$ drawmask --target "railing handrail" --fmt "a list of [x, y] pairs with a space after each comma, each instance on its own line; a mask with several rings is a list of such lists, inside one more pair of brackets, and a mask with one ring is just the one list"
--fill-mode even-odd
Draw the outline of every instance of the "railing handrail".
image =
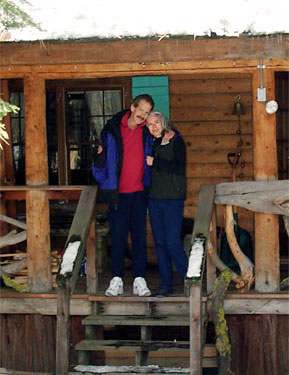
[[84, 254], [91, 224], [94, 220], [97, 190], [97, 186], [88, 186], [83, 189], [80, 197], [65, 246], [65, 251], [66, 251], [69, 244], [80, 240], [80, 245], [75, 256], [71, 272], [61, 273], [63, 260], [65, 255], [64, 251], [56, 279], [56, 282], [58, 286], [57, 297], [57, 322], [56, 345], [56, 375], [67, 375], [68, 373], [69, 347], [69, 333], [70, 297], [73, 292], [74, 292], [81, 264]]
[[[200, 266], [200, 276], [187, 277], [185, 281], [186, 287], [190, 287], [192, 285], [197, 285], [201, 286], [204, 272], [206, 256], [206, 246], [208, 242], [210, 231], [210, 225], [214, 204], [216, 184], [205, 184], [201, 185], [197, 208], [195, 216], [193, 231], [191, 239], [190, 251], [198, 239], [202, 239], [204, 252], [203, 253]], [[189, 274], [190, 262], [189, 263], [187, 275]], [[191, 250], [190, 254], [191, 257]]]
[[64, 274], [61, 273], [63, 257], [65, 253], [63, 254], [62, 258], [56, 278], [56, 283], [58, 286], [62, 286], [65, 284], [70, 287], [72, 294], [75, 288], [82, 260], [85, 252], [86, 244], [90, 227], [93, 217], [95, 210], [97, 187], [95, 186], [86, 186], [82, 191], [71, 226], [65, 246], [67, 250], [67, 246], [75, 241], [80, 241], [80, 246], [79, 246], [77, 255], [74, 262], [72, 272]]

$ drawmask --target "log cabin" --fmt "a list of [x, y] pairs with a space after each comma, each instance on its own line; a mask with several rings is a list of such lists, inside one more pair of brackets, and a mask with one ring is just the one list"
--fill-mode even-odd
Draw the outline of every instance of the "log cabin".
[[[188, 280], [188, 295], [184, 294], [181, 287], [172, 296], [161, 299], [132, 297], [129, 285], [123, 297], [103, 297], [104, 284], [108, 279], [109, 237], [105, 219], [105, 207], [97, 202], [97, 188], [91, 179], [90, 170], [99, 135], [105, 121], [117, 110], [128, 107], [133, 96], [141, 92], [151, 93], [160, 109], [168, 115], [184, 137], [187, 150], [187, 195], [184, 217], [196, 221], [190, 240], [191, 246], [200, 233], [218, 247], [217, 227], [223, 228], [224, 205], [236, 205], [238, 215], [238, 223], [252, 239], [255, 283], [249, 291], [241, 293], [233, 288], [226, 291], [224, 299], [224, 308], [231, 344], [231, 367], [236, 375], [288, 375], [288, 289], [280, 290], [280, 281], [288, 276], [288, 237], [282, 216], [288, 217], [288, 209], [274, 211], [267, 201], [282, 199], [288, 202], [288, 104], [289, 34], [254, 36], [244, 34], [237, 37], [190, 37], [151, 38], [57, 40], [10, 42], [0, 43], [1, 98], [19, 106], [21, 111], [4, 119], [11, 140], [1, 153], [1, 215], [26, 223], [27, 242], [3, 248], [3, 260], [11, 254], [25, 254], [27, 261], [26, 279], [30, 292], [17, 292], [1, 283], [1, 330], [0, 367], [20, 372], [57, 374], [84, 373], [82, 366], [90, 364], [111, 365], [156, 365], [189, 368], [192, 375], [216, 374], [215, 334], [211, 322], [210, 302], [217, 271], [207, 252], [203, 259], [202, 277]], [[61, 254], [72, 235], [80, 236], [81, 244], [71, 277], [54, 279], [52, 262], [53, 254]], [[148, 223], [147, 238], [149, 269], [151, 284], [158, 278], [151, 231]], [[15, 227], [15, 222], [1, 221], [1, 238]], [[272, 100], [278, 102], [278, 112], [267, 113], [265, 104]], [[79, 276], [82, 260], [86, 252], [86, 277]], [[258, 193], [242, 204], [240, 197], [253, 191]], [[272, 200], [270, 193], [262, 202], [266, 190], [277, 193]], [[242, 183], [248, 184], [241, 193]]]

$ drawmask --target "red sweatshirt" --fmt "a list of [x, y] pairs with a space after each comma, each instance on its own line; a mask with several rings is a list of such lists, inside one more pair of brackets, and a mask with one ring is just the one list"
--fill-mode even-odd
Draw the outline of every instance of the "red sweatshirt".
[[130, 115], [130, 111], [128, 111], [122, 119], [121, 124], [121, 132], [123, 143], [123, 158], [122, 169], [120, 177], [119, 186], [119, 193], [130, 193], [143, 190], [144, 159], [143, 136], [143, 127], [145, 126], [145, 122], [139, 125], [133, 130], [128, 127], [128, 119]]

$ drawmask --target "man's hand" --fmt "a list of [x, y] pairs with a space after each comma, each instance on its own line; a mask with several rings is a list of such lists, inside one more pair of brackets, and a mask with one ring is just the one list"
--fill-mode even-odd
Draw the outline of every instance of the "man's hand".
[[148, 166], [152, 166], [153, 164], [154, 157], [150, 156], [148, 156], [147, 155], [146, 160]]
[[171, 138], [172, 139], [174, 137], [175, 133], [175, 131], [171, 130], [170, 132], [166, 133], [164, 134], [166, 135], [164, 135], [162, 140], [165, 142], [169, 142]]
[[100, 145], [98, 145], [97, 152], [97, 154], [101, 154], [103, 150], [103, 147]]

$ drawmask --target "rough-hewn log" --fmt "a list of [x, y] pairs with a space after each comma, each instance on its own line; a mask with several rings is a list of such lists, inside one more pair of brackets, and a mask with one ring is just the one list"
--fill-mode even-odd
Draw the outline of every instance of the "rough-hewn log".
[[[252, 83], [253, 109], [253, 133], [254, 176], [256, 181], [264, 181], [277, 180], [278, 174], [276, 128], [276, 114], [267, 114], [264, 103], [257, 100], [257, 89], [260, 85], [260, 78], [261, 70], [257, 68], [253, 75]], [[278, 217], [273, 214], [267, 214], [255, 213], [255, 268], [256, 276], [255, 287], [258, 292], [271, 292], [278, 291], [280, 286], [279, 228]], [[275, 92], [274, 71], [265, 67], [263, 70], [263, 84], [266, 89], [267, 100], [271, 100], [275, 98]], [[262, 65], [262, 60], [259, 65]]]
[[14, 219], [2, 214], [0, 214], [0, 221], [4, 221], [8, 223], [23, 229], [26, 229], [27, 227], [25, 223], [21, 221]]
[[289, 216], [289, 180], [278, 180], [274, 181], [250, 181], [226, 183], [217, 184], [216, 189], [215, 204], [225, 204], [243, 207], [249, 210], [264, 213], [277, 214]]
[[231, 250], [240, 267], [242, 280], [246, 282], [245, 290], [249, 290], [254, 281], [254, 274], [253, 272], [254, 266], [250, 260], [242, 251], [239, 245], [235, 235], [234, 229], [235, 221], [233, 215], [233, 207], [227, 204], [226, 209], [226, 215], [225, 226], [227, 239]]
[[[26, 178], [26, 184], [34, 186], [48, 185], [47, 139], [46, 132], [46, 109], [45, 80], [36, 76], [27, 76], [24, 80], [25, 123], [25, 136], [26, 144], [25, 148]], [[45, 191], [26, 191], [26, 198], [27, 238], [27, 259], [29, 286], [33, 292], [45, 292], [52, 290], [52, 283], [50, 259], [50, 233], [48, 193]]]
[[26, 240], [26, 231], [24, 231], [17, 233], [16, 230], [12, 230], [6, 235], [0, 238], [0, 248], [2, 248], [10, 245], [14, 245], [18, 243], [22, 242]]
[[27, 267], [27, 261], [26, 257], [18, 261], [15, 261], [15, 262], [2, 266], [1, 267], [2, 271], [6, 274], [12, 274], [17, 272]]
[[227, 270], [231, 271], [232, 275], [232, 279], [237, 285], [237, 289], [241, 288], [241, 287], [245, 286], [245, 284], [241, 277], [231, 270], [230, 269], [229, 267], [225, 265], [218, 255], [211, 241], [212, 240], [209, 240], [207, 246], [207, 251], [208, 257], [215, 266], [220, 272]]

